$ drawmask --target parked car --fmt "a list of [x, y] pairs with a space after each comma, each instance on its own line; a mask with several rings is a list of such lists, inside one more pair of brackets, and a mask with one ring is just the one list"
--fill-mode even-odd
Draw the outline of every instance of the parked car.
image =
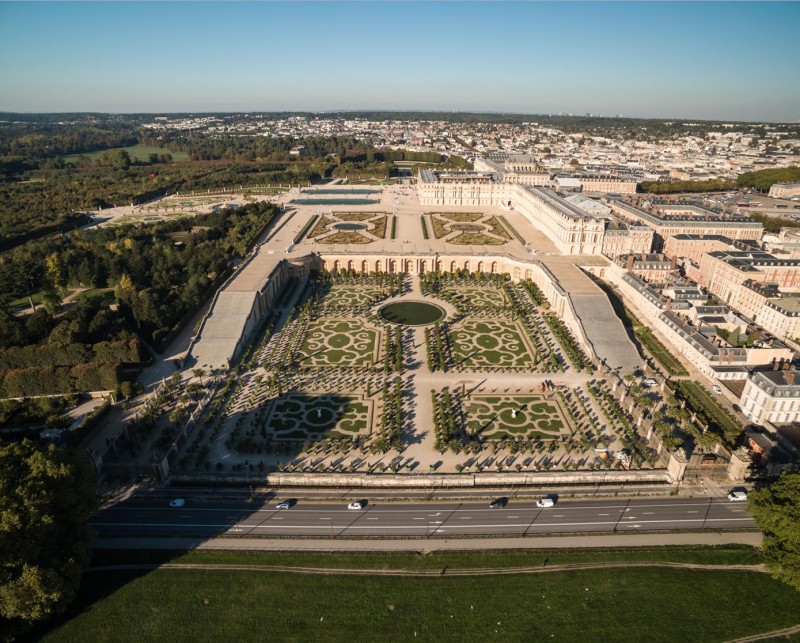
[[489, 505], [490, 509], [497, 509], [502, 508], [508, 503], [508, 498], [502, 497], [494, 500]]
[[366, 505], [366, 500], [360, 500], [349, 503], [348, 508], [350, 510], [359, 510], [363, 509]]
[[296, 501], [292, 499], [287, 499], [282, 501], [276, 505], [276, 509], [281, 510], [289, 509], [294, 505]]
[[185, 504], [185, 499], [179, 498], [175, 498], [177, 499], [173, 499], [169, 502], [169, 506], [175, 508], [179, 508], [184, 506]]
[[713, 386], [713, 391], [717, 394], [721, 394], [722, 392], [722, 390], [720, 386], [716, 385]]
[[546, 508], [553, 507], [556, 501], [551, 497], [545, 497], [537, 500], [536, 506], [540, 508]]
[[746, 490], [742, 489], [734, 489], [727, 496], [729, 501], [734, 502], [742, 502], [747, 500], [748, 496]]
[[657, 385], [657, 381], [655, 379], [651, 378], [646, 378], [642, 380], [642, 386], [647, 388], [652, 387]]

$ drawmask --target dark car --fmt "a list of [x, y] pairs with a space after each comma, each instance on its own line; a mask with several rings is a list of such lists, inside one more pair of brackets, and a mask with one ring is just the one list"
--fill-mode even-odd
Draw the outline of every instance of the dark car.
[[489, 507], [492, 509], [496, 509], [505, 507], [509, 499], [505, 497], [501, 497], [494, 500], [490, 503]]

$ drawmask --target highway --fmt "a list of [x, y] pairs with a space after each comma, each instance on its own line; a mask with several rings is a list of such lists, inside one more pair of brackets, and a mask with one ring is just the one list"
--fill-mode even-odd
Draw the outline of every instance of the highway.
[[90, 524], [100, 536], [177, 537], [209, 537], [225, 535], [249, 536], [358, 537], [426, 537], [547, 535], [558, 534], [624, 533], [672, 530], [738, 530], [754, 528], [753, 520], [746, 511], [746, 503], [737, 503], [718, 498], [655, 498], [575, 500], [560, 500], [551, 508], [538, 508], [534, 501], [511, 499], [504, 508], [490, 509], [487, 502], [370, 502], [363, 510], [349, 510], [345, 502], [334, 503], [301, 501], [285, 511], [276, 509], [277, 500], [249, 502], [182, 496], [187, 503], [182, 507], [169, 507], [169, 499], [133, 498], [102, 510], [92, 517]]

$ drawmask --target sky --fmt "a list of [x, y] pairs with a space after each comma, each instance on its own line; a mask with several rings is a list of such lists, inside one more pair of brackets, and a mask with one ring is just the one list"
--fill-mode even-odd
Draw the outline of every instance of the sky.
[[713, 3], [623, 2], [450, 2], [176, 2], [0, 3], [0, 111], [43, 112], [87, 111], [106, 112], [323, 111], [354, 109], [478, 111], [529, 113], [565, 113], [696, 119], [800, 121], [800, 2], [717, 2]]

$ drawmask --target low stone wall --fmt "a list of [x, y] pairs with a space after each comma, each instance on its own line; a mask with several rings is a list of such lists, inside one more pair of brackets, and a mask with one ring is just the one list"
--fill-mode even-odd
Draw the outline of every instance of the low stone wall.
[[172, 483], [188, 483], [263, 484], [279, 487], [327, 487], [402, 488], [432, 489], [528, 486], [545, 486], [554, 487], [572, 485], [672, 484], [672, 478], [665, 469], [627, 471], [623, 470], [572, 472], [489, 473], [459, 474], [423, 474], [297, 473], [273, 473], [262, 476], [239, 476], [206, 474], [197, 476], [173, 476], [168, 480]]

